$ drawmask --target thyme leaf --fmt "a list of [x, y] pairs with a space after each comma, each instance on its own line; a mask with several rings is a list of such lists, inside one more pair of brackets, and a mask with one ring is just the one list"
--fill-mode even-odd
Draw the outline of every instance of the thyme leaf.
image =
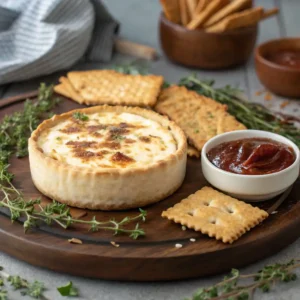
[[74, 118], [81, 121], [88, 121], [89, 119], [89, 118], [86, 114], [79, 112], [74, 112], [73, 115]]
[[237, 269], [233, 269], [229, 275], [225, 277], [222, 281], [210, 287], [199, 289], [191, 298], [187, 298], [184, 300], [223, 300], [232, 299], [241, 300], [252, 299], [256, 290], [260, 290], [263, 292], [269, 292], [276, 283], [284, 283], [296, 280], [297, 276], [293, 271], [298, 268], [300, 268], [299, 260], [292, 260], [283, 264], [278, 263], [266, 266], [255, 274], [242, 275]]
[[74, 288], [72, 281], [71, 281], [69, 282], [64, 286], [58, 287], [57, 288], [58, 292], [63, 296], [67, 296], [76, 297], [79, 295], [78, 290], [75, 286]]

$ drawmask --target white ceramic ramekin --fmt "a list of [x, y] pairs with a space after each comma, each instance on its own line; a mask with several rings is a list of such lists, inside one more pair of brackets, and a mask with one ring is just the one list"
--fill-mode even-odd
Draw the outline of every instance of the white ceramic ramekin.
[[[264, 131], [254, 130], [242, 130], [225, 133], [217, 136], [209, 140], [204, 146], [202, 150], [201, 157], [202, 170], [205, 177], [210, 184], [224, 192], [229, 194], [236, 198], [256, 202], [270, 199], [282, 193], [294, 183], [299, 176], [300, 164], [300, 157], [299, 148], [290, 140], [280, 135]], [[214, 166], [208, 159], [206, 154], [214, 147], [222, 143], [235, 140], [247, 138], [268, 138], [280, 142], [289, 146], [294, 150], [296, 157], [295, 162], [287, 168], [279, 172], [263, 175], [241, 175], [225, 171]]]

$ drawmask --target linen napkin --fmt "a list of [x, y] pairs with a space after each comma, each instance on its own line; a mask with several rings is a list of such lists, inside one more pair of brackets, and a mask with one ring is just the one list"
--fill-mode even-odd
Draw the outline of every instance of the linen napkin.
[[70, 67], [81, 58], [96, 61], [109, 61], [112, 55], [114, 35], [118, 32], [118, 24], [111, 16], [99, 0], [16, 0], [0, 0], [0, 84], [14, 82], [52, 73], [56, 71], [66, 69]]

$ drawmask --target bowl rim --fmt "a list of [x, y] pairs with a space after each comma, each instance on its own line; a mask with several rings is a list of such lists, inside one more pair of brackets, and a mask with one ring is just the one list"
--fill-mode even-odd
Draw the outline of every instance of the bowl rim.
[[160, 16], [160, 23], [164, 22], [163, 23], [170, 27], [176, 28], [176, 30], [180, 31], [183, 33], [191, 32], [195, 33], [208, 35], [215, 36], [224, 36], [241, 34], [252, 31], [256, 31], [259, 27], [258, 24], [253, 25], [236, 29], [232, 30], [228, 30], [224, 32], [207, 32], [203, 29], [189, 29], [179, 24], [174, 23], [167, 19], [163, 11], [161, 11]]
[[[296, 144], [287, 138], [281, 135], [271, 132], [260, 130], [255, 130], [252, 129], [248, 130], [240, 130], [223, 133], [216, 136], [207, 141], [204, 145], [201, 152], [201, 159], [203, 159], [203, 163], [210, 165], [214, 170], [219, 172], [225, 175], [230, 176], [234, 178], [257, 179], [263, 178], [267, 178], [284, 175], [286, 173], [287, 173], [299, 164], [300, 160], [300, 153], [299, 149]], [[270, 173], [271, 174], [253, 175], [239, 174], [226, 171], [219, 168], [214, 165], [210, 161], [207, 156], [207, 152], [206, 150], [209, 144], [225, 136], [229, 136], [238, 133], [244, 133], [246, 138], [246, 134], [251, 132], [256, 134], [257, 132], [270, 134], [274, 136], [274, 140], [288, 145], [292, 147], [295, 153], [296, 158], [292, 165], [278, 172]], [[287, 143], [276, 140], [276, 137], [287, 141]], [[238, 138], [233, 138], [231, 141], [243, 139], [243, 136]], [[267, 136], [264, 138], [273, 138]], [[218, 143], [221, 144], [222, 142]]]
[[262, 55], [261, 51], [263, 47], [269, 44], [282, 42], [283, 41], [296, 41], [296, 40], [300, 42], [300, 38], [298, 37], [283, 37], [285, 38], [272, 39], [258, 45], [255, 50], [255, 56], [258, 61], [263, 64], [268, 66], [270, 68], [282, 71], [287, 71], [287, 72], [299, 74], [300, 72], [300, 68], [298, 69], [292, 68], [285, 66], [280, 65], [273, 62], [267, 59]]

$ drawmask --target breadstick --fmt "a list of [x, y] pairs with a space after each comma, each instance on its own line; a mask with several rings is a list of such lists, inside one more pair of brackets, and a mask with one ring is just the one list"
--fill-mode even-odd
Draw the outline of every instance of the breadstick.
[[227, 16], [227, 17], [214, 25], [206, 29], [207, 32], [223, 32], [230, 29], [234, 29], [253, 25], [257, 23], [262, 19], [263, 13], [263, 7], [256, 7], [231, 15]]
[[196, 12], [196, 9], [198, 0], [187, 0], [187, 6], [189, 14], [189, 15], [191, 18], [192, 19]]
[[252, 2], [252, 0], [236, 0], [234, 1], [233, 1], [226, 6], [220, 10], [209, 19], [208, 19], [204, 25], [204, 27], [208, 27], [220, 21], [229, 15], [230, 15], [243, 9], [247, 6], [251, 6]]
[[178, 0], [160, 0], [164, 13], [167, 19], [171, 21], [172, 22], [179, 24], [181, 19], [180, 18], [180, 11], [179, 4]]
[[222, 8], [229, 3], [229, 0], [211, 0], [211, 1], [204, 10], [204, 11], [194, 17], [193, 19], [187, 26], [188, 29], [192, 29], [201, 28], [202, 25], [214, 14]]
[[195, 15], [201, 13], [206, 7], [210, 0], [199, 0], [198, 4], [196, 8], [196, 11]]
[[275, 7], [275, 8], [265, 11], [263, 13], [262, 19], [265, 19], [277, 14], [278, 14], [279, 10], [279, 9]]
[[189, 14], [186, 0], [179, 0], [180, 13], [181, 17], [181, 21], [182, 25], [186, 26], [189, 22], [190, 21], [190, 17]]

